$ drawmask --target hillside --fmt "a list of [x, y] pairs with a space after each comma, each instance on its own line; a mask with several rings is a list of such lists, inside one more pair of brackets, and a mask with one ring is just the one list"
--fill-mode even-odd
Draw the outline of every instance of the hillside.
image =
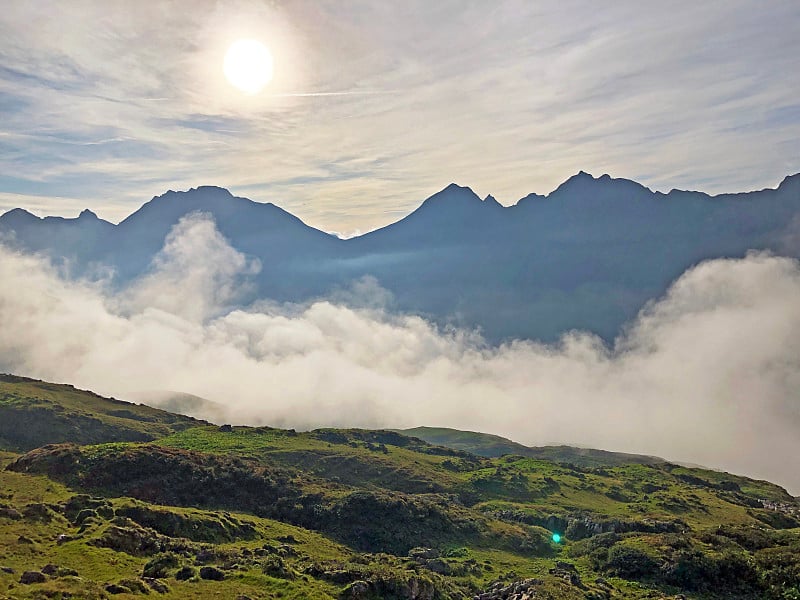
[[[131, 598], [140, 594], [169, 598], [462, 599], [477, 596], [488, 600], [525, 597], [578, 599], [643, 598], [789, 598], [800, 589], [800, 506], [781, 488], [764, 481], [665, 463], [591, 467], [515, 455], [488, 458], [389, 431], [326, 429], [303, 432], [262, 427], [211, 426], [132, 404], [131, 415], [152, 415], [147, 432], [151, 440], [52, 444], [23, 453], [4, 453], [0, 459], [0, 593], [13, 598]], [[83, 411], [122, 433], [131, 431], [124, 417], [105, 414], [116, 403], [72, 388], [21, 379], [4, 383], [9, 396], [17, 385], [31, 397], [14, 401], [44, 412]], [[76, 439], [85, 420], [74, 420]]]
[[47, 444], [65, 442], [84, 444], [124, 441], [149, 441], [189, 427], [194, 427], [205, 422], [145, 406], [99, 396], [91, 392], [77, 389], [70, 385], [55, 384], [12, 375], [0, 375], [0, 449], [11, 450], [28, 450]]
[[653, 464], [667, 462], [657, 457], [577, 447], [565, 445], [556, 445], [536, 447], [529, 447], [496, 435], [445, 428], [425, 427], [417, 427], [397, 431], [406, 435], [419, 438], [429, 443], [448, 447], [487, 457], [499, 457], [505, 455], [514, 455], [586, 467], [619, 466], [629, 464]]

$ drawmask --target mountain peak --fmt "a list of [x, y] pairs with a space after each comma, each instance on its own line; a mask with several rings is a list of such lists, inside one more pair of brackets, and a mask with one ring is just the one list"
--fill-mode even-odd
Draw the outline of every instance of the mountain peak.
[[81, 212], [78, 217], [78, 219], [84, 219], [99, 220], [98, 216], [94, 212], [87, 208], [82, 211]]
[[779, 189], [792, 186], [796, 186], [800, 187], [800, 172], [795, 174], [786, 176], [777, 188]]
[[648, 188], [632, 180], [621, 178], [613, 178], [608, 174], [604, 174], [599, 177], [595, 177], [588, 173], [581, 170], [576, 174], [569, 178], [550, 194], [550, 196], [560, 195], [566, 193], [579, 196], [584, 194], [609, 193], [612, 189], [615, 194], [620, 192], [629, 194], [632, 193], [638, 193], [642, 191], [651, 192]]
[[16, 224], [20, 224], [26, 222], [38, 221], [41, 219], [24, 209], [20, 208], [14, 208], [0, 216], [0, 221], [6, 222], [13, 227]]
[[482, 203], [481, 199], [471, 188], [452, 183], [447, 186], [447, 187], [426, 199], [423, 203], [420, 208], [432, 205], [440, 205], [444, 204], [450, 206], [464, 205], [476, 203]]
[[486, 205], [500, 207], [502, 208], [502, 206], [496, 199], [493, 195], [490, 194], [486, 196], [486, 198], [482, 202]]

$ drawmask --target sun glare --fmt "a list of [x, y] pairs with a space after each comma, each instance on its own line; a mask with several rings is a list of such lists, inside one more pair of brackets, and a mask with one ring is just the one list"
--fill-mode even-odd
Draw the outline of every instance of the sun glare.
[[234, 42], [227, 51], [224, 61], [223, 70], [228, 81], [239, 90], [251, 95], [257, 94], [271, 81], [273, 74], [273, 59], [268, 47], [256, 40], [249, 39]]

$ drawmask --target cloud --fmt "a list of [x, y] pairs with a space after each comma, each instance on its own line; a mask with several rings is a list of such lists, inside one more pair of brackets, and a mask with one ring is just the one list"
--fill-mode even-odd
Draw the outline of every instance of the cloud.
[[149, 274], [126, 290], [112, 294], [99, 283], [68, 281], [41, 258], [0, 249], [0, 370], [69, 383], [119, 397], [141, 390], [179, 390], [223, 404], [226, 421], [303, 428], [323, 426], [401, 427], [427, 424], [499, 433], [525, 443], [568, 442], [616, 450], [654, 454], [774, 480], [800, 493], [800, 481], [792, 460], [800, 451], [800, 303], [800, 265], [796, 260], [754, 253], [741, 260], [708, 260], [683, 274], [663, 297], [650, 303], [610, 347], [592, 335], [572, 331], [553, 346], [518, 340], [495, 348], [473, 331], [438, 328], [418, 316], [392, 313], [390, 297], [368, 279], [332, 297], [303, 305], [280, 305], [265, 298], [245, 308], [234, 308], [236, 289], [256, 268], [225, 242], [208, 219], [193, 215], [175, 228]]
[[[579, 169], [633, 178], [654, 189], [691, 188], [709, 192], [740, 191], [771, 186], [800, 168], [800, 121], [796, 80], [789, 74], [798, 71], [800, 7], [795, 0], [768, 0], [755, 9], [749, 0], [653, 3], [622, 0], [599, 11], [587, 0], [506, 1], [465, 5], [461, 0], [413, 1], [399, 5], [360, 1], [338, 3], [303, 0], [285, 3], [250, 0], [184, 0], [133, 7], [129, 2], [14, 2], [0, 17], [0, 107], [3, 113], [0, 165], [3, 192], [79, 198], [106, 219], [131, 212], [145, 199], [169, 190], [216, 183], [263, 201], [275, 201], [317, 228], [336, 231], [372, 230], [415, 208], [420, 200], [455, 180], [509, 204], [531, 192], [547, 192]], [[264, 95], [245, 100], [223, 81], [220, 66], [226, 45], [238, 37], [263, 37], [274, 52], [277, 78]], [[54, 200], [48, 212], [67, 210]]]

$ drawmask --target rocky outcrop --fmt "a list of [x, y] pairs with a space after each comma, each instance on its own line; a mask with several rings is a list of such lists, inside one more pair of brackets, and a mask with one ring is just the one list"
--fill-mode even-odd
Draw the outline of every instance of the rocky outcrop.
[[506, 585], [500, 582], [495, 583], [486, 591], [474, 596], [474, 600], [531, 600], [536, 597], [536, 588], [544, 583], [541, 580], [532, 578], [519, 581]]

